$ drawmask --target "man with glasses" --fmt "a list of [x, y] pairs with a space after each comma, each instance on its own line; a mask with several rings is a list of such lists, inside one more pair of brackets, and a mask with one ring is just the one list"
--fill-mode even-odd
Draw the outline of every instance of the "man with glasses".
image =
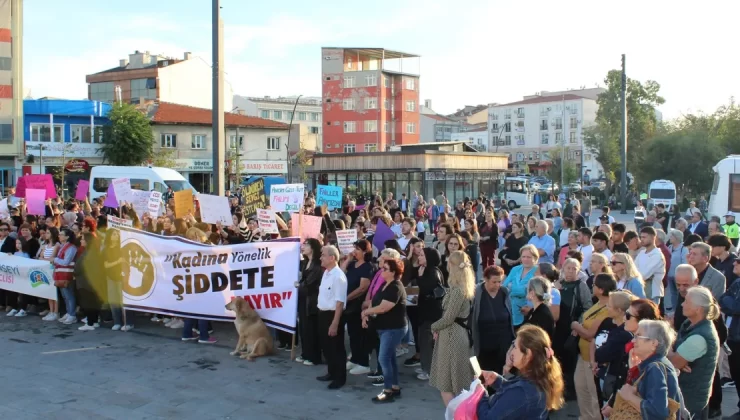
[[15, 240], [9, 237], [10, 229], [10, 225], [6, 222], [0, 222], [0, 253], [8, 254], [12, 254], [16, 252]]

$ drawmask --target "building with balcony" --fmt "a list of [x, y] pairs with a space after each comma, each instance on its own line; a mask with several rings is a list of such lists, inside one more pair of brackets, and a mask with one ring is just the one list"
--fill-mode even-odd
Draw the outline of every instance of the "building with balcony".
[[[212, 108], [212, 70], [210, 64], [186, 51], [182, 59], [157, 55], [152, 55], [149, 51], [143, 52], [137, 50], [126, 59], [121, 59], [118, 66], [86, 76], [88, 87], [88, 98], [92, 100], [111, 102], [118, 99], [117, 94], [123, 102], [137, 104], [152, 100], [210, 109]], [[232, 109], [233, 92], [230, 84], [224, 80], [224, 109]]]
[[451, 136], [451, 141], [456, 142], [464, 142], [476, 150], [483, 152], [488, 152], [490, 146], [489, 142], [488, 129], [484, 128], [479, 128], [469, 129], [466, 131], [454, 133]]
[[[212, 122], [211, 110], [163, 102], [154, 102], [146, 105], [145, 111], [151, 120], [155, 144], [155, 153], [169, 152], [174, 162], [173, 168], [183, 174], [198, 191], [208, 193], [212, 191], [211, 181], [213, 169]], [[289, 154], [287, 148], [288, 125], [280, 122], [234, 113], [225, 113], [226, 168], [230, 174], [232, 186], [236, 178], [237, 153], [239, 156], [240, 176], [257, 175], [283, 175], [287, 174]]]
[[421, 132], [420, 143], [441, 142], [451, 141], [453, 135], [465, 131], [465, 122], [454, 120], [439, 114], [420, 114], [420, 121]]
[[16, 180], [21, 174], [21, 166], [23, 155], [23, 76], [22, 57], [23, 31], [22, 0], [0, 1], [0, 193], [6, 194], [6, 188], [15, 185]]
[[488, 112], [488, 131], [490, 151], [509, 153], [510, 165], [518, 170], [544, 170], [550, 163], [553, 155], [564, 153], [565, 158], [574, 164], [579, 174], [588, 175], [592, 178], [597, 178], [603, 175], [603, 170], [594, 158], [593, 153], [583, 145], [583, 129], [594, 124], [598, 107], [596, 100], [589, 97], [581, 96], [576, 93], [564, 93], [554, 96], [543, 96], [535, 95], [523, 100], [489, 107]]
[[249, 97], [234, 95], [233, 104], [239, 114], [242, 110], [247, 115], [263, 118], [288, 124], [292, 123], [291, 139], [289, 148], [292, 152], [296, 152], [301, 148], [314, 152], [322, 150], [322, 110], [321, 97], [281, 97], [273, 98], [269, 96], [261, 97]]
[[322, 99], [323, 121], [323, 153], [352, 153], [384, 151], [393, 146], [420, 143], [420, 131], [419, 75], [418, 70], [419, 56], [380, 48], [322, 48]]
[[104, 141], [103, 128], [109, 121], [107, 116], [111, 109], [111, 105], [101, 101], [50, 99], [27, 99], [23, 101], [24, 117], [24, 127], [23, 131], [26, 154], [22, 170], [23, 174], [53, 174], [56, 184], [61, 185], [61, 174], [64, 167], [65, 190], [74, 192], [78, 179], [89, 179], [90, 169], [95, 166], [103, 164], [103, 158], [99, 151]]

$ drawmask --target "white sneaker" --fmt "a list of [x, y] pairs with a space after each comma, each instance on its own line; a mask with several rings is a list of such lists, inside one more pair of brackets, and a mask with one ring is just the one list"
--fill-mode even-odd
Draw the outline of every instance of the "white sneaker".
[[59, 319], [59, 317], [58, 313], [51, 313], [46, 317], [48, 317], [47, 321], [55, 321]]
[[163, 324], [165, 327], [169, 327], [176, 319], [168, 319], [168, 320], [163, 322]]
[[172, 318], [170, 318], [164, 317], [166, 318], [162, 318], [162, 322], [166, 323], [170, 323], [172, 320]]
[[299, 363], [303, 363], [304, 361], [304, 360], [301, 356], [297, 356], [295, 359], [295, 362]]
[[113, 331], [118, 331], [122, 329], [121, 325], [117, 324], [115, 324], [112, 328]]
[[134, 326], [132, 325], [126, 325], [121, 328], [121, 331], [125, 331], [123, 332], [129, 331], [134, 329]]
[[62, 323], [66, 325], [70, 325], [76, 323], [77, 323], [77, 318], [73, 316], [68, 318], [67, 319], [67, 320]]
[[70, 315], [66, 314], [62, 317], [58, 318], [58, 321], [63, 323], [67, 321], [66, 320], [70, 317], [68, 316]]
[[87, 317], [85, 317], [81, 319], [80, 322], [84, 324], [87, 324]]
[[396, 357], [399, 357], [408, 353], [409, 352], [408, 348], [404, 347], [400, 347], [396, 349]]
[[176, 329], [185, 327], [184, 326], [184, 321], [180, 320], [182, 319], [178, 319], [170, 323], [169, 328]]
[[38, 316], [45, 317], [50, 314], [50, 311], [49, 310], [45, 310], [38, 314], [40, 315]]
[[13, 309], [6, 313], [6, 316], [10, 317], [15, 316], [18, 312], [17, 310]]
[[417, 379], [424, 381], [428, 381], [430, 377], [429, 376], [427, 373], [421, 373], [417, 375]]
[[358, 365], [351, 369], [350, 369], [349, 373], [353, 375], [364, 375], [370, 372], [370, 371], [369, 367], [367, 367]]
[[23, 317], [27, 316], [27, 314], [25, 310], [22, 309], [16, 313], [15, 316], [16, 317]]
[[163, 320], [160, 318], [156, 315], [154, 315], [150, 320], [153, 322], [160, 322]]
[[44, 321], [49, 321], [51, 316], [51, 313], [49, 313], [47, 314], [41, 318], [43, 322]]
[[96, 323], [93, 324], [94, 329], [95, 328], [99, 328], [100, 326], [100, 324], [96, 322]]
[[348, 361], [346, 364], [346, 370], [350, 370], [358, 366], [352, 362]]
[[304, 366], [314, 366], [314, 363], [308, 360], [304, 360], [303, 363]]
[[91, 331], [95, 330], [95, 327], [85, 324], [85, 325], [79, 327], [78, 330], [83, 331]]

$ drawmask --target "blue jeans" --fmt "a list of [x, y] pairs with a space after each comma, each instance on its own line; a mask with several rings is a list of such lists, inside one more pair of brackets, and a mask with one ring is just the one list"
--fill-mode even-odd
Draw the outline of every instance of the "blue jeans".
[[182, 334], [182, 338], [190, 338], [194, 335], [192, 330], [195, 323], [197, 321], [198, 328], [199, 332], [199, 340], [206, 341], [209, 339], [209, 321], [207, 320], [199, 319], [197, 320], [190, 318], [183, 318], [184, 325]]
[[60, 289], [63, 298], [65, 302], [66, 312], [70, 317], [76, 317], [76, 301], [74, 291], [74, 284], [71, 282], [69, 287], [63, 288]]
[[392, 389], [392, 385], [399, 386], [399, 374], [395, 349], [401, 342], [401, 340], [406, 333], [407, 328], [400, 328], [398, 329], [377, 330], [380, 341], [380, 348], [378, 356], [378, 361], [382, 368], [384, 380], [384, 388], [388, 390]]

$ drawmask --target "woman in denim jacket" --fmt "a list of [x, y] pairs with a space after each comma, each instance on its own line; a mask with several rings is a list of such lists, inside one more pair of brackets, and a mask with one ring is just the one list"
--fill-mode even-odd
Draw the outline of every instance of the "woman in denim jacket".
[[482, 375], [486, 386], [492, 386], [497, 393], [490, 397], [483, 397], [478, 404], [477, 413], [479, 420], [492, 420], [499, 419], [516, 420], [547, 419], [550, 411], [560, 409], [563, 404], [563, 392], [564, 386], [561, 367], [551, 347], [551, 342], [546, 332], [539, 327], [527, 324], [519, 329], [511, 353], [511, 363], [518, 369], [520, 376], [510, 380], [506, 380], [496, 372], [484, 371]]
[[[622, 386], [618, 392], [623, 399], [641, 412], [643, 420], [665, 420], [669, 415], [668, 399], [672, 399], [680, 403], [682, 399], [676, 371], [666, 356], [676, 337], [676, 333], [667, 322], [658, 320], [641, 320], [633, 340], [635, 345], [630, 353], [630, 371], [628, 375], [628, 383]], [[634, 381], [629, 381], [630, 377], [637, 377]]]

